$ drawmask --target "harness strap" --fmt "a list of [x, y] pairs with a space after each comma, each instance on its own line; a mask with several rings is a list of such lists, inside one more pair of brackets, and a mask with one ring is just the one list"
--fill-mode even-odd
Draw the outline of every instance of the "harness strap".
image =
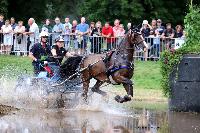
[[107, 77], [108, 77], [115, 72], [121, 69], [129, 69], [127, 70], [132, 69], [132, 67], [125, 65], [120, 65], [119, 67], [115, 66], [114, 66], [105, 73], [107, 73]]

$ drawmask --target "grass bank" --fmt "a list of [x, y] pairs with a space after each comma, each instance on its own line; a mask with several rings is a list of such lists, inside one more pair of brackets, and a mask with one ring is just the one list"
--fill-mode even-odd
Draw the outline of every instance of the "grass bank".
[[[132, 79], [134, 82], [134, 101], [130, 104], [131, 103], [123, 104], [129, 108], [139, 108], [158, 109], [164, 109], [164, 111], [167, 107], [167, 100], [163, 95], [162, 93], [160, 81], [162, 77], [160, 71], [160, 66], [159, 62], [151, 62], [147, 61], [147, 62], [136, 61], [135, 64], [135, 69], [134, 73], [135, 73]], [[28, 73], [32, 73], [32, 68], [31, 61], [28, 57], [10, 56], [6, 56], [0, 55], [0, 73], [8, 71], [16, 75], [19, 73], [27, 71]], [[120, 86], [114, 86], [116, 92], [122, 95], [125, 93], [124, 89]]]

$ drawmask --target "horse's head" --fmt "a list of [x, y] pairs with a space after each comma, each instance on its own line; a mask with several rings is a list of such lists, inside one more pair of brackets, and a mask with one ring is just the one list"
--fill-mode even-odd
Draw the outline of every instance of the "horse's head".
[[147, 45], [139, 29], [135, 28], [131, 28], [129, 31], [128, 36], [129, 40], [128, 38], [130, 44], [135, 47], [146, 48], [147, 48]]

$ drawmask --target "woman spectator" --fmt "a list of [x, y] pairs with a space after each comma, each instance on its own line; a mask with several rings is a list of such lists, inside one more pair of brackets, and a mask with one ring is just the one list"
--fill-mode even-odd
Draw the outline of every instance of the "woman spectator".
[[90, 37], [93, 30], [95, 27], [95, 22], [91, 22], [90, 25], [89, 31], [89, 35]]
[[102, 28], [101, 23], [102, 22], [98, 21], [92, 31], [91, 34], [92, 37], [90, 41], [91, 41], [91, 52], [94, 53], [100, 53], [101, 51], [101, 44], [102, 40], [101, 36]]
[[13, 33], [12, 28], [10, 24], [10, 21], [8, 20], [6, 20], [5, 23], [6, 24], [1, 27], [4, 37], [3, 46], [2, 50], [3, 48], [3, 53], [8, 54], [10, 54], [12, 46], [12, 42], [13, 36], [12, 31]]
[[140, 29], [143, 36], [144, 37], [149, 37], [150, 33], [150, 31], [152, 28], [148, 23], [148, 21], [147, 20], [143, 20], [142, 27], [141, 29]]
[[18, 27], [17, 25], [14, 31], [15, 35], [15, 45], [14, 49], [15, 51], [18, 50], [20, 51], [20, 54], [25, 54], [27, 47], [25, 41], [26, 43], [26, 36], [23, 35], [23, 34], [25, 31], [25, 26], [23, 26], [23, 21], [18, 21]]
[[117, 41], [117, 46], [119, 46], [122, 40], [125, 35], [125, 32], [123, 24], [120, 24], [119, 26], [119, 30], [117, 34], [116, 43]]
[[176, 30], [174, 38], [181, 38], [183, 35], [183, 30], [181, 25], [177, 25], [176, 28]]

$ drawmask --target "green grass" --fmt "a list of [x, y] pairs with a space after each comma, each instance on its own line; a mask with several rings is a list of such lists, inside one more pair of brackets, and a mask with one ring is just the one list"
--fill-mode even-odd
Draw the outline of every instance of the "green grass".
[[7, 67], [12, 68], [14, 69], [22, 72], [26, 70], [28, 73], [32, 73], [32, 69], [31, 60], [27, 57], [16, 56], [12, 56], [0, 55], [0, 70], [3, 70], [7, 68]]
[[140, 89], [161, 89], [161, 83], [160, 85], [161, 77], [162, 77], [160, 71], [160, 66], [159, 62], [147, 61], [143, 62], [139, 61], [136, 61], [135, 66], [135, 70], [133, 78], [134, 79], [135, 87], [135, 88]]

